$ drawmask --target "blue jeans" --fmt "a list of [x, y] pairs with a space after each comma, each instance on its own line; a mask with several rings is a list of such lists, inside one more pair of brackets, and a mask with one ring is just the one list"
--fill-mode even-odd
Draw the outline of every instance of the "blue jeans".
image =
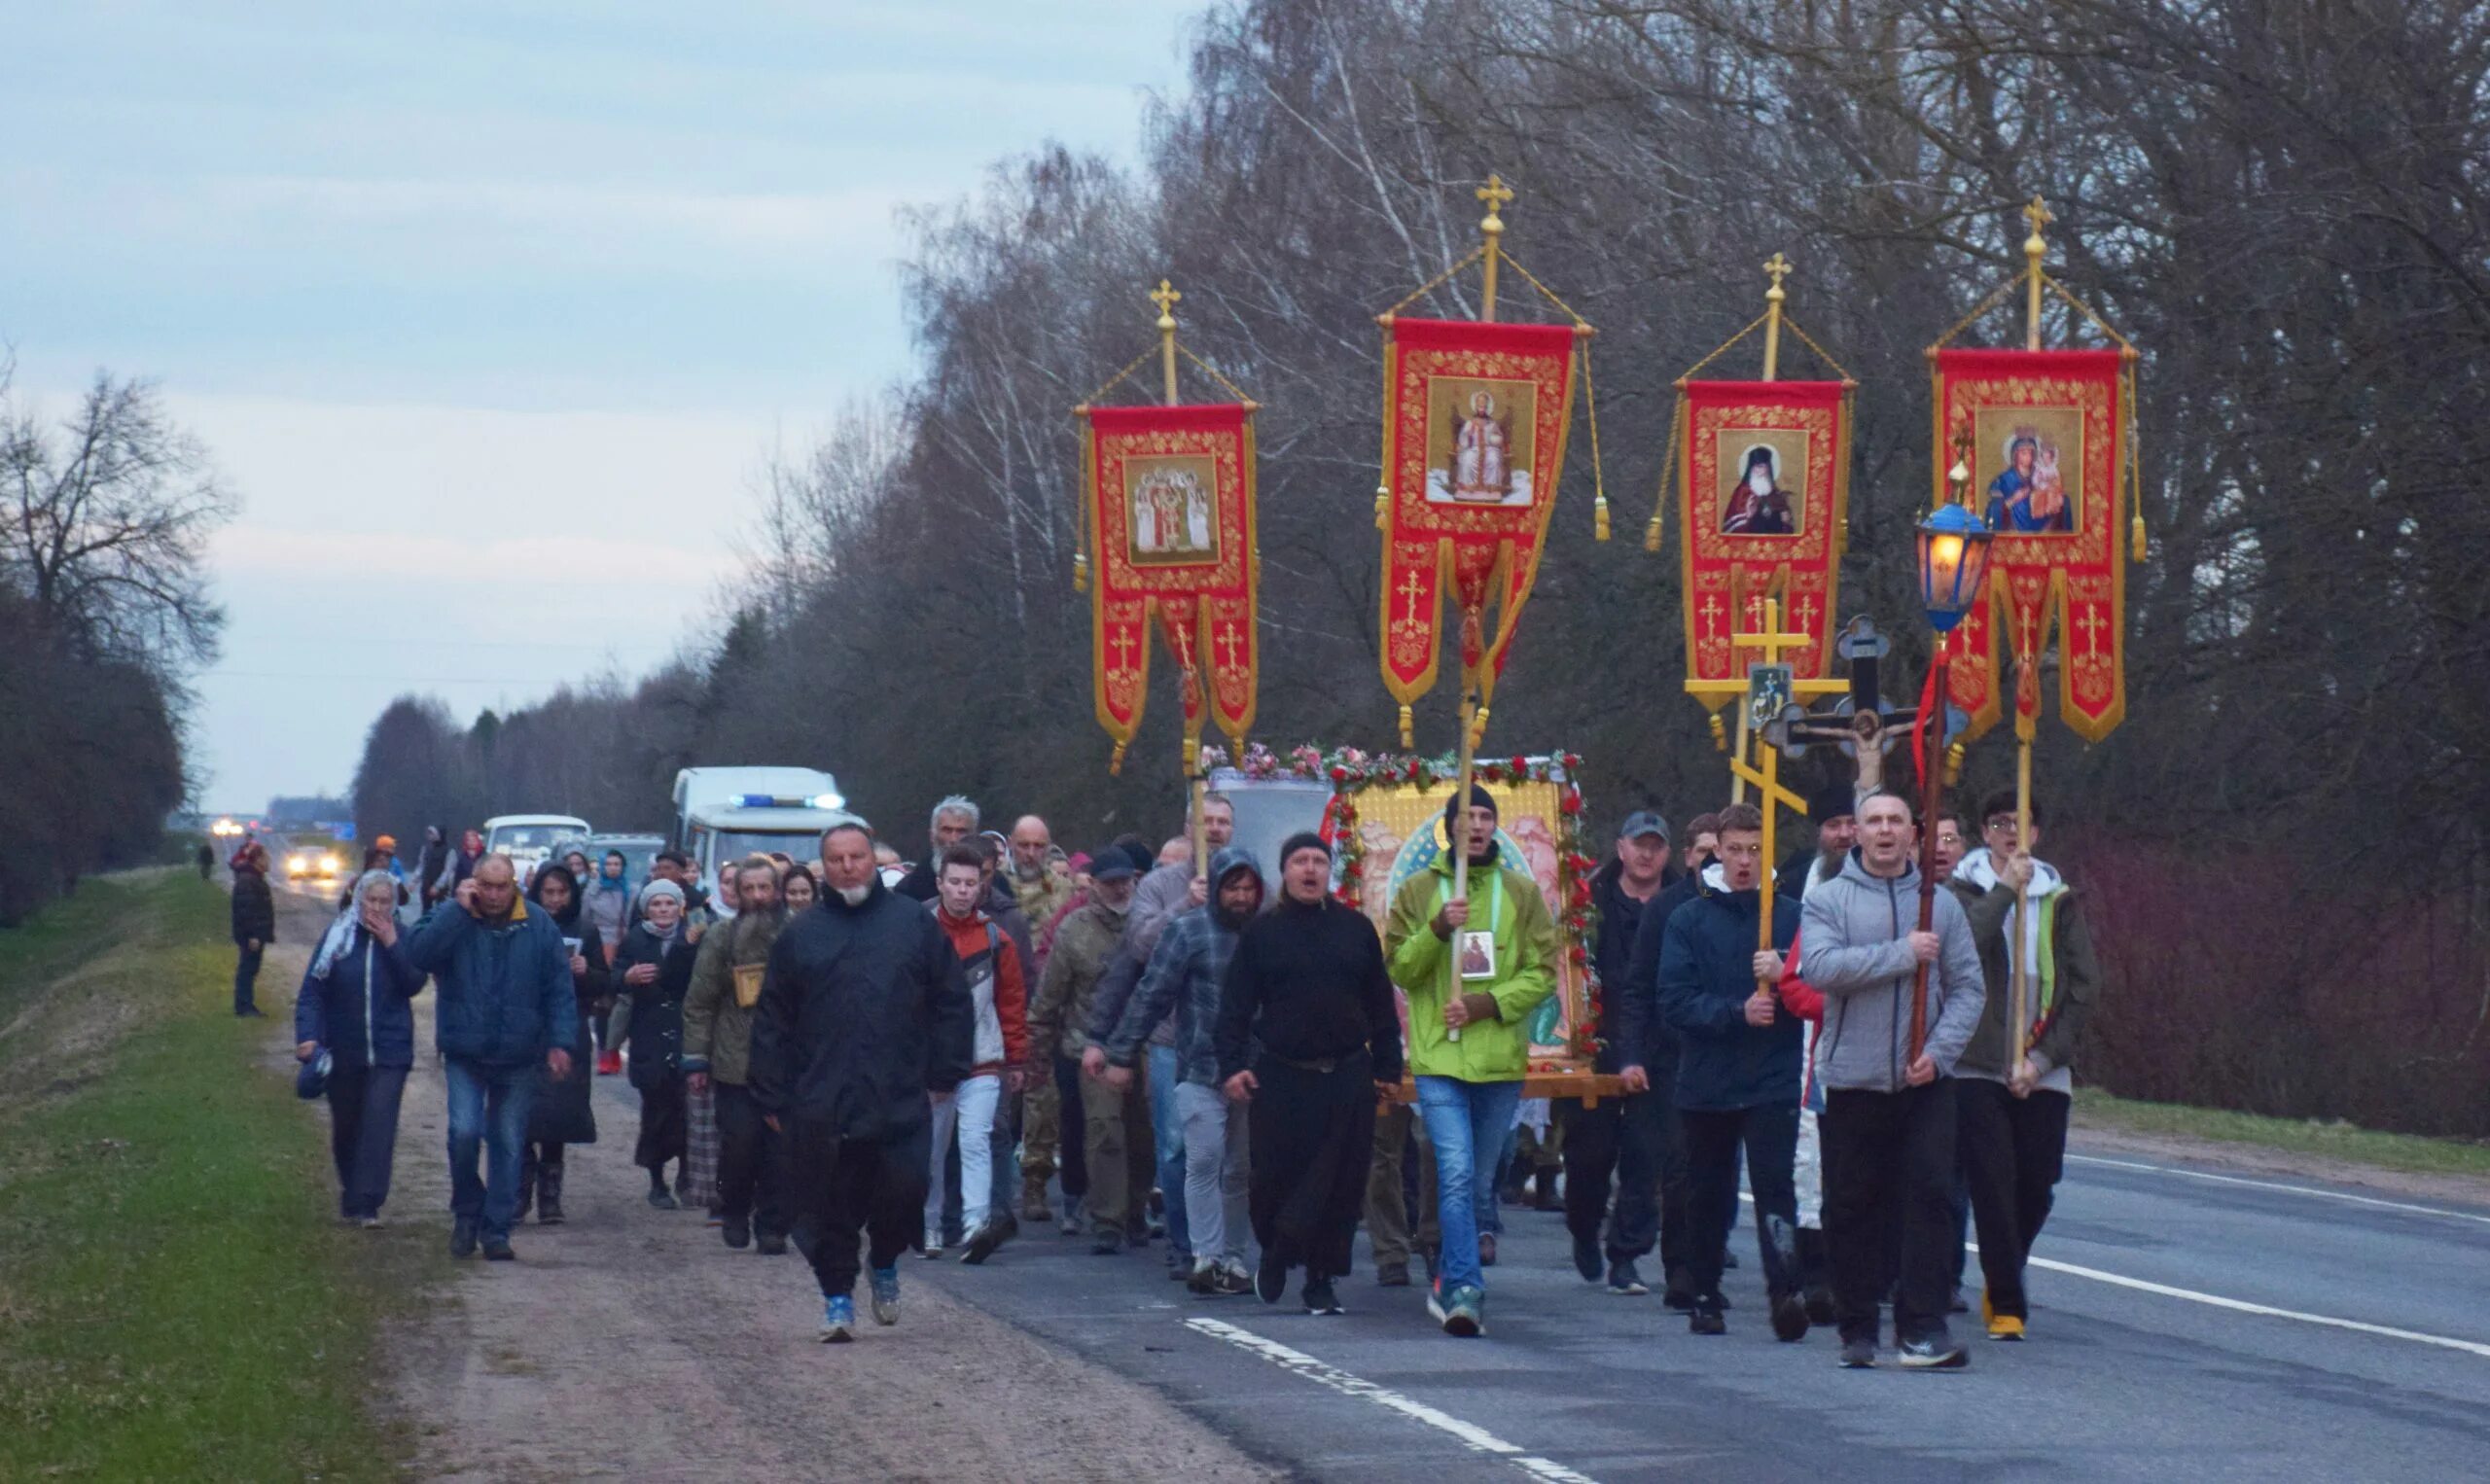
[[[536, 1064], [494, 1065], [445, 1056], [447, 1098], [448, 1148], [452, 1184], [451, 1207], [454, 1219], [477, 1221], [481, 1239], [506, 1241], [516, 1213], [519, 1167], [537, 1078]], [[486, 1148], [484, 1180], [478, 1178], [480, 1144]]]
[[1423, 1076], [1416, 1078], [1418, 1111], [1435, 1152], [1441, 1249], [1438, 1264], [1441, 1291], [1447, 1295], [1460, 1287], [1484, 1289], [1478, 1257], [1478, 1191], [1492, 1192], [1495, 1171], [1522, 1093], [1520, 1081], [1472, 1082], [1444, 1077]]
[[1190, 1225], [1186, 1202], [1186, 1149], [1183, 1124], [1176, 1094], [1181, 1078], [1175, 1047], [1151, 1044], [1148, 1048], [1148, 1082], [1156, 1168], [1155, 1181], [1163, 1197], [1164, 1222], [1170, 1251], [1192, 1255]]

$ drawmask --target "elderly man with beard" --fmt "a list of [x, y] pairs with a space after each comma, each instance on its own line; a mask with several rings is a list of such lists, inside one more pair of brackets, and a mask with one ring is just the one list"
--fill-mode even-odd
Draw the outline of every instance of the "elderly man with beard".
[[974, 1009], [959, 959], [930, 912], [884, 887], [874, 865], [872, 836], [860, 820], [826, 830], [820, 847], [827, 893], [819, 904], [783, 928], [771, 949], [750, 1038], [750, 1088], [768, 1125], [786, 1137], [790, 1189], [802, 1216], [799, 1228], [826, 1304], [820, 1337], [828, 1344], [854, 1340], [859, 1229], [869, 1238], [872, 1316], [879, 1325], [896, 1325], [900, 1314], [897, 1259], [916, 1234], [927, 1184], [931, 1124], [929, 1095], [948, 1098], [973, 1070], [975, 1045]]
[[1334, 1281], [1347, 1273], [1372, 1143], [1377, 1099], [1397, 1095], [1403, 1071], [1401, 1029], [1382, 947], [1367, 916], [1330, 897], [1332, 854], [1320, 835], [1292, 835], [1282, 846], [1283, 891], [1275, 907], [1245, 924], [1230, 959], [1214, 1033], [1220, 1084], [1230, 1103], [1247, 1105], [1250, 1164], [1247, 1208], [1262, 1253], [1254, 1290], [1266, 1304], [1279, 1301], [1291, 1268], [1304, 1268], [1303, 1301], [1309, 1314], [1340, 1314]]
[[926, 860], [913, 866], [894, 888], [900, 895], [930, 904], [938, 898], [941, 862], [948, 848], [966, 841], [978, 832], [981, 815], [978, 804], [962, 795], [947, 795], [934, 806], [929, 819], [929, 853]]
[[[1247, 1118], [1241, 1110], [1232, 1112], [1222, 1097], [1214, 1034], [1222, 993], [1238, 936], [1262, 905], [1263, 876], [1251, 853], [1230, 846], [1213, 856], [1210, 875], [1217, 884], [1206, 904], [1179, 914], [1160, 936], [1134, 994], [1094, 1051], [1107, 1066], [1104, 1076], [1112, 1086], [1128, 1086], [1147, 1028], [1172, 1018], [1174, 1037], [1163, 1075], [1154, 1066], [1153, 1084], [1176, 1109], [1182, 1128], [1181, 1188], [1170, 1192], [1170, 1241], [1191, 1253], [1188, 1279], [1193, 1292], [1206, 1296], [1242, 1293], [1252, 1286], [1244, 1264], [1248, 1165]], [[1185, 1221], [1174, 1219], [1180, 1202]]]
[[696, 1095], [705, 1087], [714, 1097], [720, 1145], [718, 1178], [723, 1241], [737, 1251], [754, 1242], [765, 1256], [784, 1254], [790, 1221], [784, 1199], [783, 1140], [766, 1122], [750, 1087], [750, 1046], [755, 1009], [771, 950], [787, 922], [776, 866], [766, 857], [751, 856], [734, 868], [739, 909], [733, 918], [707, 933], [700, 943], [683, 1007], [683, 1066], [688, 1090]]

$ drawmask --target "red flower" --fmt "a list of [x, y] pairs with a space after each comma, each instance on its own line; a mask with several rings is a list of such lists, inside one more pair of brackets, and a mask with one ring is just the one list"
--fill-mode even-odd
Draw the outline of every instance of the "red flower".
[[1330, 777], [1335, 783], [1345, 783], [1349, 777], [1348, 769], [1344, 765], [1334, 764], [1330, 770]]
[[1567, 816], [1579, 815], [1582, 809], [1582, 800], [1579, 792], [1570, 789], [1560, 797], [1560, 811]]
[[1513, 773], [1518, 776], [1526, 774], [1528, 769], [1528, 763], [1526, 759], [1516, 755], [1511, 760], [1510, 765]]

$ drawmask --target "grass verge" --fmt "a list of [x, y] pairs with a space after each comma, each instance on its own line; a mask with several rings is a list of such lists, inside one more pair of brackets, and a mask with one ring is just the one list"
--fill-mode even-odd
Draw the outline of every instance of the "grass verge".
[[[91, 1072], [0, 1109], [0, 1478], [393, 1478], [403, 1448], [367, 1406], [376, 1390], [372, 1342], [379, 1321], [410, 1301], [405, 1278], [421, 1260], [319, 1219], [335, 1206], [322, 1130], [261, 1062], [266, 1024], [230, 1015], [231, 959], [224, 894], [187, 871], [90, 881], [29, 926], [0, 938], [0, 1026], [57, 1023], [64, 1007], [46, 997], [130, 1004], [118, 1041], [78, 1048]], [[0, 1076], [41, 1087], [46, 1047], [0, 1036]], [[263, 974], [261, 999], [282, 1003], [286, 988]]]
[[2075, 1111], [2078, 1125], [2140, 1134], [2184, 1137], [2317, 1156], [2402, 1172], [2490, 1179], [2490, 1146], [2473, 1142], [2381, 1132], [2338, 1122], [2279, 1118], [2227, 1111], [2123, 1099], [2093, 1089], [2079, 1091]]

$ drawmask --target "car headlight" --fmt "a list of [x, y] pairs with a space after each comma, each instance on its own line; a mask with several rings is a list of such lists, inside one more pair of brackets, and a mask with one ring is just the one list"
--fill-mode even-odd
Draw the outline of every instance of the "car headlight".
[[324, 856], [321, 861], [321, 868], [324, 874], [335, 875], [339, 868], [339, 864], [335, 856]]
[[304, 858], [298, 856], [289, 858], [288, 867], [290, 872], [300, 873], [305, 869], [307, 864]]

